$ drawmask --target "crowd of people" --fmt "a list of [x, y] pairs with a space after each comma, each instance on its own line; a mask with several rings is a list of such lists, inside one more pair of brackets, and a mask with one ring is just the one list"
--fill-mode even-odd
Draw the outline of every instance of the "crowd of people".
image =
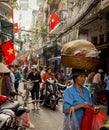
[[[56, 74], [52, 71], [54, 69], [53, 68], [49, 66], [43, 66], [41, 70], [38, 69], [36, 65], [23, 65], [25, 66], [21, 69], [18, 65], [11, 65], [7, 66], [3, 64], [0, 64], [0, 95], [10, 96], [8, 94], [12, 91], [18, 92], [19, 88], [19, 84], [21, 80], [21, 78], [32, 81], [34, 84], [32, 90], [30, 90], [32, 101], [36, 100], [38, 102], [33, 102], [33, 109], [37, 108], [38, 111], [39, 109], [44, 97], [43, 96], [44, 91], [46, 87], [46, 80], [47, 78], [51, 78], [57, 82], [64, 83], [62, 84], [68, 83], [70, 84], [66, 90], [64, 91], [63, 106], [63, 111], [65, 115], [65, 119], [72, 109], [73, 111], [74, 109], [79, 125], [80, 126], [83, 114], [85, 109], [89, 108], [94, 105], [98, 105], [100, 103], [106, 105], [107, 105], [107, 115], [109, 115], [109, 75], [105, 73], [102, 69], [98, 69], [98, 71], [94, 71], [89, 73], [83, 70], [76, 69], [72, 69], [72, 71], [69, 78], [68, 77], [63, 70], [59, 70]], [[16, 100], [18, 100], [18, 98], [16, 95]]]
[[[17, 94], [19, 89], [19, 84], [22, 80], [20, 79], [24, 79], [28, 81], [32, 81], [33, 83], [33, 85], [32, 90], [30, 90], [32, 101], [33, 99], [33, 109], [37, 108], [38, 111], [40, 109], [40, 105], [43, 101], [44, 96], [43, 95], [44, 91], [46, 87], [46, 80], [47, 78], [51, 78], [57, 82], [58, 80], [54, 73], [53, 74], [52, 67], [48, 66], [49, 67], [45, 66], [40, 70], [38, 69], [36, 65], [24, 65], [21, 69], [21, 66], [15, 65], [11, 65], [7, 66], [3, 64], [3, 67], [1, 67], [0, 66], [1, 70], [4, 70], [4, 66], [6, 69], [6, 71], [1, 71], [0, 72], [0, 94], [2, 95], [9, 96], [10, 92], [15, 91]], [[15, 100], [18, 100], [18, 96], [16, 96]], [[40, 103], [39, 101], [40, 99]]]
[[[27, 80], [31, 80], [31, 81], [35, 80], [33, 89], [31, 92], [32, 100], [36, 99], [37, 100], [40, 98], [40, 100], [43, 100], [43, 92], [46, 86], [46, 84], [45, 82], [47, 78], [51, 78], [57, 82], [68, 85], [66, 86], [68, 87], [75, 83], [72, 77], [71, 79], [72, 75], [71, 73], [69, 77], [67, 76], [63, 70], [64, 69], [60, 69], [56, 74], [54, 73], [53, 72], [53, 68], [49, 66], [50, 67], [48, 67], [44, 65], [41, 70], [38, 69], [36, 65], [24, 65], [22, 68], [17, 65], [12, 65], [6, 66], [4, 65], [3, 68], [1, 66], [0, 79], [0, 94], [2, 94], [8, 96], [9, 96], [10, 91], [14, 91], [18, 92], [19, 83], [21, 80], [21, 78], [23, 78]], [[85, 77], [84, 85], [89, 88], [91, 95], [92, 101], [96, 104], [100, 103], [106, 105], [106, 100], [107, 102], [109, 100], [108, 96], [109, 84], [108, 78], [108, 74], [105, 74], [103, 70], [102, 69], [98, 69], [98, 71], [94, 71], [87, 74], [86, 79]], [[33, 94], [34, 90], [36, 93], [36, 95]], [[19, 97], [16, 97], [16, 101], [17, 99]], [[4, 66], [5, 66], [5, 68], [7, 69], [4, 69]], [[2, 71], [4, 70], [4, 72]], [[40, 95], [40, 97], [38, 96]], [[106, 99], [107, 96], [107, 100]], [[40, 91], [40, 94], [39, 93]]]

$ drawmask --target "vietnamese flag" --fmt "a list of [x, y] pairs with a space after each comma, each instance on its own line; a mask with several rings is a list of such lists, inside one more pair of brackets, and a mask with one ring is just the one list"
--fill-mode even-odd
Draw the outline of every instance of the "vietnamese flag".
[[19, 31], [18, 27], [18, 23], [14, 23], [13, 25], [14, 33], [18, 33]]
[[12, 42], [12, 40], [10, 40], [6, 42], [1, 45], [2, 50], [2, 54], [7, 65], [13, 64], [11, 63], [14, 61], [15, 57], [14, 46]]
[[57, 13], [52, 13], [50, 16], [50, 30], [53, 30], [58, 23], [60, 18], [59, 15], [55, 14]]

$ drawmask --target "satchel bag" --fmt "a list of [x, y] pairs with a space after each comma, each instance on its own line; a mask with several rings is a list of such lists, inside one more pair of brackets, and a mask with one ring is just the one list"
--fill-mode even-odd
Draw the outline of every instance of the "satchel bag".
[[64, 126], [63, 130], [80, 130], [79, 127], [76, 117], [74, 111], [71, 111], [67, 117], [64, 122]]

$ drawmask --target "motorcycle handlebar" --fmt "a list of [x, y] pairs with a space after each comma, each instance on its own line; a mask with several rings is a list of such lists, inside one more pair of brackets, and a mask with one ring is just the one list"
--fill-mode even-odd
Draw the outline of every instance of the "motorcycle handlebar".
[[54, 83], [57, 85], [64, 88], [67, 86], [63, 84], [56, 82], [58, 83]]
[[39, 80], [35, 80], [29, 81], [31, 80], [25, 80], [25, 79], [21, 81], [25, 84], [32, 84], [38, 82], [39, 82]]

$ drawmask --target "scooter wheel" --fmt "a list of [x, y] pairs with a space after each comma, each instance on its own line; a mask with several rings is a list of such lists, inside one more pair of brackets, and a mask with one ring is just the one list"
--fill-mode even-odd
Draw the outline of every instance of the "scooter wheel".
[[50, 104], [50, 106], [52, 110], [56, 110], [56, 101], [51, 101]]

